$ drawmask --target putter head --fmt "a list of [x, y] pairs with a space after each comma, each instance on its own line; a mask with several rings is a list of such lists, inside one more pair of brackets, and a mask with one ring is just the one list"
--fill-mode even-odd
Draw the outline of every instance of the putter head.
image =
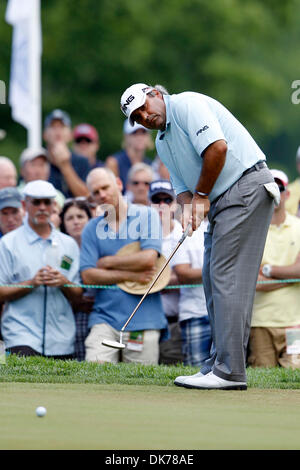
[[125, 349], [125, 344], [115, 341], [107, 340], [103, 340], [102, 343], [104, 346], [116, 349]]

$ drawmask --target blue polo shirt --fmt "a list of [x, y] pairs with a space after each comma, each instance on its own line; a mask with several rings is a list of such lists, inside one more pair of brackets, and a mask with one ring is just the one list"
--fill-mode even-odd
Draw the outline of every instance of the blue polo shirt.
[[[56, 189], [63, 193], [63, 195], [67, 198], [73, 197], [73, 195], [70, 191], [62, 174], [57, 166], [50, 164], [50, 175], [48, 181], [52, 183]], [[85, 182], [88, 174], [90, 170], [90, 166], [87, 158], [72, 152], [71, 155], [71, 163], [75, 171], [79, 177]]]
[[223, 193], [239, 179], [244, 171], [252, 166], [258, 161], [266, 159], [265, 155], [245, 128], [223, 105], [214, 99], [202, 94], [193, 92], [184, 92], [177, 95], [163, 95], [166, 107], [166, 130], [157, 132], [156, 145], [158, 155], [169, 170], [172, 183], [177, 195], [186, 191], [194, 192], [202, 169], [202, 156], [207, 147], [218, 140], [225, 140], [228, 146], [225, 164], [209, 196], [211, 202]]
[[[91, 220], [85, 227], [82, 234], [80, 270], [83, 271], [90, 268], [95, 268], [99, 258], [117, 254], [118, 250], [129, 243], [139, 241], [142, 250], [153, 249], [161, 254], [161, 228], [158, 212], [149, 207], [130, 204], [128, 208], [127, 217], [121, 225], [117, 233], [110, 229], [103, 215]], [[116, 289], [95, 289], [96, 295], [93, 310], [89, 316], [89, 328], [96, 324], [107, 323], [117, 330], [121, 329], [140, 300], [142, 296], [130, 294], [118, 288]], [[147, 296], [126, 328], [129, 331], [140, 331], [148, 329], [162, 330], [167, 328], [167, 321], [163, 309], [159, 292]]]
[[[6, 302], [1, 320], [1, 332], [7, 348], [23, 345], [29, 346], [38, 352], [42, 354], [43, 334], [43, 323], [45, 319], [45, 355], [66, 355], [74, 353], [75, 323], [72, 308], [68, 300], [59, 288], [41, 286], [30, 290], [26, 296], [14, 301]], [[73, 238], [60, 232], [53, 227], [50, 236], [46, 239], [41, 238], [29, 225], [25, 216], [24, 224], [15, 230], [3, 236], [0, 241], [0, 284], [16, 284], [33, 278], [39, 269], [48, 264], [58, 269], [69, 279], [70, 283], [79, 283], [79, 248]]]

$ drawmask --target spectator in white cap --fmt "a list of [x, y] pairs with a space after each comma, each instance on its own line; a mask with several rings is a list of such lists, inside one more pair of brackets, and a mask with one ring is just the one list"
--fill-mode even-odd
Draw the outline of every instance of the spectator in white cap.
[[289, 213], [298, 217], [300, 217], [300, 146], [299, 146], [296, 153], [296, 168], [298, 175], [297, 177], [293, 182], [289, 183], [288, 189], [289, 191], [289, 197], [287, 201], [286, 202], [286, 209]]
[[59, 109], [56, 109], [46, 116], [43, 137], [47, 145], [47, 149], [50, 163], [51, 164], [50, 171], [49, 181], [67, 197], [88, 196], [88, 191], [85, 182], [88, 173], [90, 169], [89, 164], [86, 158], [71, 151], [68, 146], [72, 139], [71, 118], [66, 112]]
[[8, 233], [22, 225], [24, 212], [23, 212], [21, 199], [22, 199], [21, 195], [17, 188], [11, 187], [0, 189], [0, 238], [4, 235]]
[[[286, 212], [285, 205], [289, 197], [288, 184], [288, 176], [280, 170], [273, 169], [271, 172], [280, 190], [280, 204], [275, 208], [267, 236], [256, 292], [254, 304], [250, 338], [248, 364], [253, 367], [274, 367], [278, 366], [296, 368], [300, 368], [300, 354], [289, 354], [287, 350], [286, 333], [287, 328], [299, 325], [299, 305], [300, 283], [283, 282], [283, 280], [300, 278], [300, 219]], [[274, 281], [269, 283], [265, 281]]]
[[153, 149], [154, 145], [149, 130], [143, 126], [136, 123], [132, 126], [130, 124], [128, 120], [125, 120], [123, 127], [123, 135], [122, 150], [121, 150], [106, 158], [106, 166], [113, 171], [115, 175], [121, 179], [123, 186], [123, 194], [124, 194], [128, 179], [128, 173], [130, 169], [134, 164], [142, 162], [152, 165], [151, 159], [146, 156], [147, 150]]
[[[0, 248], [1, 263], [0, 268], [0, 302], [5, 302], [1, 325], [1, 330], [6, 348], [9, 352], [23, 355], [43, 355], [62, 359], [73, 357], [74, 350], [75, 324], [73, 312], [70, 302], [75, 302], [80, 298], [82, 291], [81, 287], [67, 288], [67, 284], [79, 282], [78, 270], [79, 266], [79, 251], [78, 246], [72, 238], [56, 230], [50, 222], [51, 213], [56, 194], [54, 186], [49, 182], [39, 180], [28, 183], [25, 187], [23, 193], [25, 198], [23, 202], [26, 213], [23, 225], [11, 232], [1, 239]], [[3, 287], [8, 284], [17, 286]]]
[[98, 152], [100, 148], [100, 141], [98, 132], [95, 127], [89, 124], [85, 123], [81, 123], [74, 128], [73, 135], [74, 142], [73, 146], [74, 152], [87, 158], [91, 169], [104, 166], [104, 164], [98, 157]]
[[2, 189], [6, 187], [16, 187], [17, 183], [17, 172], [16, 168], [14, 164], [9, 158], [4, 156], [0, 156], [0, 189]]

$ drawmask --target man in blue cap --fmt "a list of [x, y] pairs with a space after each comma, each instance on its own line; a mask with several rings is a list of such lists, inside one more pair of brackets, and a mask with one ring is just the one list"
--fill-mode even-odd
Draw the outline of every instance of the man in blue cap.
[[87, 159], [80, 155], [75, 154], [69, 149], [67, 144], [72, 140], [71, 120], [69, 115], [66, 112], [59, 109], [56, 109], [46, 116], [45, 120], [43, 137], [47, 145], [48, 154], [51, 166], [49, 181], [60, 191], [67, 197], [88, 196], [88, 191], [85, 183], [87, 175], [90, 170], [90, 166]]
[[22, 225], [23, 217], [23, 212], [22, 208], [21, 195], [17, 188], [12, 187], [8, 187], [0, 190], [0, 238], [7, 233], [8, 233]]

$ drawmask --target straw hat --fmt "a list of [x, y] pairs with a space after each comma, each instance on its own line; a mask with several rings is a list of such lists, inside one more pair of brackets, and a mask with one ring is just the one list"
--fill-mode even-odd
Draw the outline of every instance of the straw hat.
[[[124, 281], [117, 284], [121, 289], [131, 294], [139, 295], [143, 295], [147, 290], [150, 286], [154, 278], [162, 268], [166, 262], [166, 258], [161, 254], [156, 261], [156, 273], [153, 278], [149, 283], [145, 284], [140, 283], [131, 281]], [[149, 294], [157, 292], [165, 288], [169, 282], [171, 274], [171, 269], [168, 264], [157, 281], [154, 285]], [[140, 242], [134, 242], [129, 244], [122, 247], [116, 254], [121, 256], [128, 255], [136, 253], [141, 250], [140, 246]]]

